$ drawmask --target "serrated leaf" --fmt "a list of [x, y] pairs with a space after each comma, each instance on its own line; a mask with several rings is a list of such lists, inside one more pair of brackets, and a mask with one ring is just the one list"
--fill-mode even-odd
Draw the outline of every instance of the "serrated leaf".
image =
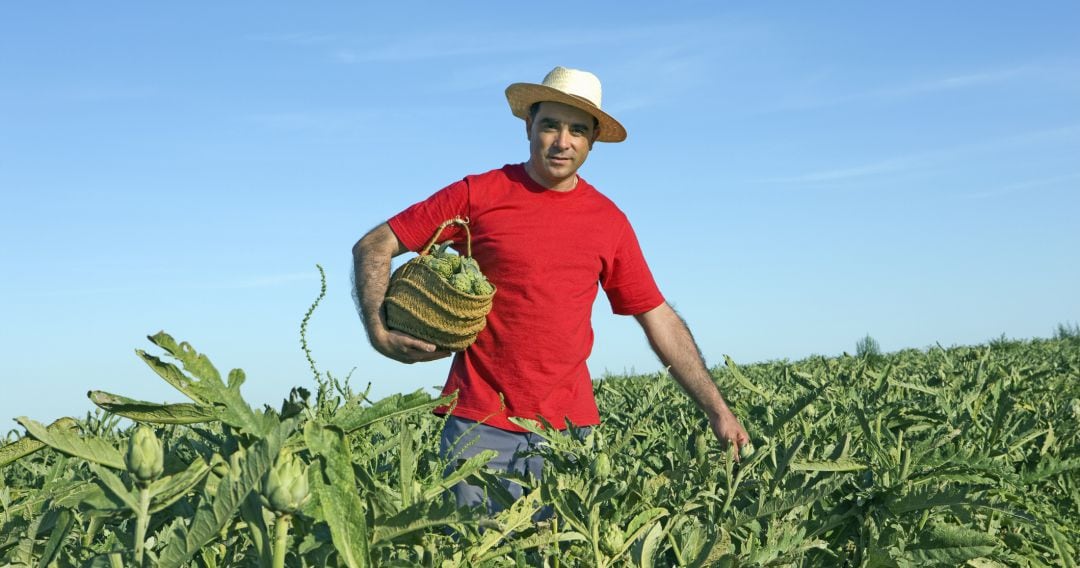
[[[36, 452], [47, 445], [42, 442], [32, 437], [24, 436], [13, 442], [0, 447], [0, 469], [10, 464]], [[45, 428], [47, 431], [52, 432], [58, 431], [63, 432], [70, 432], [75, 430], [78, 423], [74, 418], [64, 417], [55, 421]]]
[[867, 468], [866, 465], [850, 459], [839, 459], [830, 461], [808, 461], [796, 460], [791, 462], [788, 467], [792, 471], [835, 472], [842, 472], [859, 471]]
[[230, 372], [228, 385], [222, 382], [220, 375], [207, 357], [199, 353], [187, 342], [178, 343], [163, 331], [148, 338], [182, 364], [184, 371], [193, 376], [195, 380], [180, 373], [175, 367], [139, 350], [139, 355], [160, 375], [199, 405], [215, 407], [213, 412], [219, 420], [238, 429], [261, 436], [274, 427], [275, 421], [254, 411], [242, 397], [239, 388], [244, 382], [244, 372], [236, 368]]
[[372, 545], [391, 544], [397, 545], [422, 543], [422, 534], [415, 533], [451, 526], [460, 520], [455, 503], [450, 500], [442, 500], [437, 502], [420, 502], [403, 509], [390, 517], [376, 519], [375, 528], [372, 532]]
[[132, 399], [103, 391], [90, 391], [87, 396], [96, 405], [106, 411], [140, 422], [164, 424], [192, 424], [216, 421], [217, 417], [211, 408], [192, 403], [160, 404]]
[[458, 483], [463, 481], [485, 468], [487, 463], [499, 456], [496, 450], [483, 450], [475, 455], [461, 462], [451, 474], [441, 478], [432, 485], [424, 489], [423, 500], [428, 501], [433, 500], [439, 495]]
[[150, 513], [156, 513], [168, 507], [197, 487], [210, 471], [210, 467], [202, 457], [197, 457], [185, 470], [175, 474], [164, 476], [153, 482], [149, 488], [151, 493]]
[[768, 402], [772, 401], [772, 396], [765, 391], [753, 384], [741, 371], [732, 359], [728, 355], [724, 355], [725, 364], [735, 379], [740, 385], [761, 397], [763, 401]]
[[138, 496], [130, 490], [116, 474], [94, 463], [91, 463], [87, 465], [105, 489], [124, 502], [132, 512], [138, 511]]
[[333, 543], [342, 561], [351, 568], [365, 568], [371, 564], [369, 548], [370, 542], [366, 518], [366, 505], [359, 497], [352, 465], [351, 453], [343, 433], [338, 429], [309, 422], [304, 428], [304, 437], [310, 451], [319, 458], [319, 467], [312, 467], [311, 485], [318, 497], [322, 517], [330, 528]]
[[110, 442], [94, 437], [80, 437], [76, 431], [60, 428], [50, 430], [43, 425], [26, 417], [20, 417], [16, 419], [34, 438], [60, 452], [95, 463], [119, 470], [126, 470], [123, 455]]
[[893, 497], [886, 500], [886, 507], [895, 515], [900, 515], [914, 511], [935, 508], [935, 507], [960, 505], [969, 506], [981, 506], [987, 503], [975, 497], [980, 491], [973, 488], [959, 486], [961, 487], [944, 488], [920, 487], [901, 497]]
[[451, 396], [434, 399], [422, 389], [410, 394], [395, 394], [380, 400], [367, 407], [361, 406], [358, 401], [345, 405], [331, 420], [331, 424], [347, 433], [366, 427], [391, 418], [417, 412], [424, 412], [452, 404], [456, 397]]
[[984, 532], [956, 525], [930, 525], [920, 537], [918, 542], [908, 545], [903, 556], [918, 566], [958, 566], [971, 559], [992, 555], [997, 545], [997, 540]]

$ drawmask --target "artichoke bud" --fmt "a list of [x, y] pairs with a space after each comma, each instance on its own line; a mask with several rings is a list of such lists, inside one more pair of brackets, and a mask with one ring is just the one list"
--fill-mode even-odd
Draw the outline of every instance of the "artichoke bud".
[[475, 295], [488, 295], [494, 292], [494, 288], [487, 279], [481, 276], [474, 281], [472, 291]]
[[155, 480], [163, 473], [164, 457], [162, 444], [151, 427], [144, 425], [139, 425], [130, 438], [127, 452], [125, 456], [125, 464], [128, 471], [139, 485], [147, 485]]
[[607, 478], [611, 472], [611, 463], [610, 458], [606, 452], [602, 451], [597, 454], [597, 455], [592, 465], [593, 474], [596, 479], [601, 480]]
[[276, 513], [287, 514], [295, 513], [301, 509], [308, 499], [310, 494], [307, 472], [308, 467], [303, 460], [286, 450], [282, 450], [273, 466], [263, 479], [262, 498], [263, 505]]
[[703, 461], [707, 456], [708, 448], [708, 441], [705, 434], [700, 432], [695, 434], [693, 442], [694, 444], [694, 456]]
[[748, 459], [753, 456], [755, 452], [755, 448], [751, 442], [748, 442], [739, 449], [739, 455], [740, 459]]
[[472, 293], [473, 279], [472, 275], [466, 272], [460, 272], [453, 275], [450, 280], [450, 284], [458, 291], [466, 293]]
[[615, 556], [621, 551], [625, 543], [625, 539], [622, 530], [616, 526], [610, 526], [601, 539], [601, 547], [608, 556]]

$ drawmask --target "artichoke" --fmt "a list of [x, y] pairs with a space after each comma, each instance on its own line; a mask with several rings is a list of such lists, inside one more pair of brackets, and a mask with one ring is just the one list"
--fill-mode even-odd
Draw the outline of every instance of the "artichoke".
[[264, 506], [273, 511], [280, 514], [290, 514], [299, 511], [308, 500], [310, 493], [307, 472], [308, 467], [302, 459], [283, 449], [279, 454], [273, 466], [263, 479], [261, 499]]
[[495, 289], [483, 274], [476, 260], [471, 257], [464, 257], [458, 254], [448, 252], [448, 248], [453, 241], [447, 241], [431, 249], [428, 254], [422, 254], [419, 258], [419, 262], [435, 271], [439, 276], [457, 290], [462, 293], [485, 296], [494, 293]]
[[130, 438], [127, 452], [125, 456], [125, 464], [128, 471], [138, 484], [145, 486], [157, 479], [163, 473], [164, 457], [162, 444], [151, 427], [144, 425], [139, 425]]
[[449, 283], [457, 290], [464, 293], [472, 293], [474, 280], [474, 276], [468, 272], [459, 272], [450, 277]]
[[600, 543], [602, 549], [608, 556], [615, 556], [619, 554], [625, 544], [625, 538], [621, 529], [615, 525], [609, 527], [603, 536]]
[[609, 455], [605, 451], [600, 451], [596, 457], [592, 465], [592, 472], [594, 477], [599, 480], [603, 480], [610, 476], [611, 472], [611, 463]]
[[472, 287], [472, 293], [478, 295], [488, 295], [494, 292], [494, 287], [485, 277], [481, 276], [474, 280]]

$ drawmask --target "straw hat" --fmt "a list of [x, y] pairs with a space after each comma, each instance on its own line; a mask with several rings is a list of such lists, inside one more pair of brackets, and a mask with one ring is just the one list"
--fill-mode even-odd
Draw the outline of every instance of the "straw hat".
[[523, 119], [527, 118], [531, 105], [537, 102], [547, 101], [563, 103], [588, 112], [599, 121], [599, 142], [622, 142], [627, 136], [625, 128], [615, 119], [601, 110], [601, 85], [599, 79], [593, 74], [585, 71], [558, 66], [546, 75], [541, 84], [523, 83], [515, 83], [506, 88], [506, 95], [513, 115]]

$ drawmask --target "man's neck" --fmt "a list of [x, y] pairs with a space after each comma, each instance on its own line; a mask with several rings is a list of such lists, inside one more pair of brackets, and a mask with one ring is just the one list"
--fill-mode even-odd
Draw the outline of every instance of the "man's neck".
[[553, 186], [549, 185], [545, 180], [536, 175], [530, 161], [524, 163], [525, 171], [530, 178], [539, 185], [551, 191], [564, 192], [575, 190], [578, 184], [579, 178], [575, 172], [568, 183], [558, 183]]

